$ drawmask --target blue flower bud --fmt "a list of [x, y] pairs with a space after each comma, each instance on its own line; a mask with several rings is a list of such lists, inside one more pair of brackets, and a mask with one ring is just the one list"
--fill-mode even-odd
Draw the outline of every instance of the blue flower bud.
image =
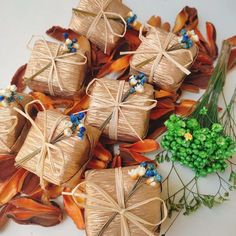
[[74, 114], [70, 115], [70, 121], [73, 123], [77, 123], [78, 122], [78, 118], [74, 115], [72, 115]]
[[77, 115], [78, 119], [81, 120], [85, 117], [85, 113], [81, 112], [80, 111]]
[[70, 52], [73, 53], [77, 52], [77, 49], [76, 48], [72, 48], [71, 47]]
[[147, 162], [141, 162], [140, 165], [142, 167], [147, 167]]
[[145, 176], [147, 177], [151, 177], [155, 176], [155, 174], [153, 170], [147, 170]]
[[83, 133], [87, 130], [86, 129], [85, 127], [81, 127], [79, 131], [79, 132]]
[[69, 37], [69, 34], [65, 32], [64, 34], [63, 32], [63, 36], [65, 40]]
[[79, 138], [83, 138], [84, 134], [85, 133], [78, 132], [77, 135]]
[[72, 40], [73, 43], [77, 43], [78, 40], [75, 38], [73, 39]]
[[4, 96], [0, 96], [0, 101], [2, 101], [6, 98]]

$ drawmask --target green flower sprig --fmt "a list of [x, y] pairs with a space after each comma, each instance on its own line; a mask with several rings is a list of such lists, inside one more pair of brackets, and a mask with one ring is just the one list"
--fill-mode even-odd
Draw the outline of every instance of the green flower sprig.
[[[173, 115], [165, 123], [167, 131], [162, 140], [161, 143], [162, 146], [165, 150], [170, 152], [170, 159], [175, 162], [179, 162], [181, 164], [190, 168], [195, 172], [196, 176], [205, 176], [212, 173], [219, 172], [224, 172], [228, 165], [226, 161], [236, 152], [236, 143], [231, 137], [223, 135], [223, 128], [221, 124], [217, 123], [213, 123], [210, 128], [202, 128], [199, 123], [195, 118], [184, 118]], [[205, 115], [204, 111], [202, 114]]]

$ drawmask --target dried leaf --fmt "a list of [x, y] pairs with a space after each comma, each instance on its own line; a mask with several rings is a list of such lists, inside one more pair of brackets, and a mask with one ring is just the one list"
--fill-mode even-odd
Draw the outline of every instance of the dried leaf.
[[169, 22], [164, 22], [161, 27], [162, 29], [168, 32], [170, 32], [170, 29], [171, 27]]
[[110, 152], [99, 142], [96, 146], [94, 150], [94, 155], [97, 159], [102, 161], [105, 162], [110, 162], [112, 158], [112, 156]]
[[120, 75], [119, 71], [120, 72], [122, 72], [126, 70], [129, 66], [129, 61], [131, 56], [130, 55], [126, 55], [112, 62], [110, 62], [102, 67], [98, 74], [97, 73], [97, 78], [101, 78], [107, 75], [112, 73], [116, 73]]
[[111, 168], [115, 168], [122, 167], [122, 160], [120, 155], [115, 155], [115, 156], [112, 161]]
[[11, 81], [12, 86], [13, 84], [17, 86], [17, 92], [23, 92], [25, 90], [26, 86], [24, 82], [24, 76], [27, 65], [28, 64], [23, 65], [20, 67], [18, 69], [15, 73]]
[[196, 102], [196, 101], [188, 99], [184, 99], [186, 100], [181, 100], [181, 102], [180, 103], [176, 105], [175, 113], [182, 116], [187, 116], [193, 112]]
[[15, 156], [13, 155], [0, 155], [0, 183], [1, 183], [5, 181], [9, 178], [17, 171], [14, 165], [15, 161]]
[[11, 178], [10, 178], [5, 181], [6, 182], [0, 183], [0, 206], [5, 204], [11, 200], [16, 194], [20, 192], [25, 178], [28, 173], [26, 170], [22, 169], [18, 169]]
[[138, 31], [132, 30], [127, 30], [126, 35], [125, 33], [125, 37], [124, 37], [127, 42], [129, 46], [129, 50], [133, 50], [132, 51], [137, 49], [141, 43], [141, 40], [139, 39], [139, 35]]
[[228, 64], [228, 70], [232, 70], [236, 65], [236, 48], [235, 48], [231, 50], [231, 52]]
[[148, 135], [148, 138], [152, 139], [156, 139], [166, 131], [166, 126], [163, 125], [163, 126], [156, 128], [152, 133]]
[[163, 90], [155, 90], [155, 98], [157, 99], [166, 98], [170, 98], [174, 100], [177, 100], [178, 96], [178, 94]]
[[120, 147], [120, 155], [122, 159], [122, 166], [130, 166], [140, 164], [142, 162], [147, 162], [145, 161], [149, 162], [151, 161], [150, 159], [138, 153], [132, 151], [127, 148], [124, 148]]
[[32, 92], [30, 93], [32, 97], [36, 100], [40, 100], [46, 109], [52, 109], [54, 108], [53, 104], [53, 100], [48, 96], [40, 92]]
[[89, 106], [89, 96], [85, 95], [79, 100], [74, 101], [74, 104], [69, 108], [65, 109], [64, 114], [68, 115], [74, 113], [78, 112], [82, 110], [86, 110]]
[[25, 178], [23, 185], [21, 189], [21, 193], [22, 193], [26, 195], [30, 196], [35, 193], [36, 189], [37, 191], [39, 187], [40, 188], [40, 184], [39, 177], [32, 173], [28, 173], [28, 174]]
[[151, 139], [144, 139], [144, 140], [136, 142], [137, 143], [129, 144], [121, 144], [120, 147], [122, 148], [126, 148], [130, 150], [131, 151], [141, 153], [145, 153], [154, 151], [158, 149], [159, 149], [160, 146], [159, 145], [155, 140]]
[[187, 30], [195, 29], [197, 27], [198, 23], [198, 17], [196, 8], [193, 8], [186, 6], [181, 11], [177, 16], [175, 22], [174, 29], [173, 27], [173, 32], [176, 33], [180, 31], [180, 30], [184, 28]]
[[175, 110], [171, 108], [172, 109], [167, 109], [169, 108], [165, 109], [158, 108], [153, 110], [152, 110], [150, 115], [150, 119], [153, 120], [157, 120], [173, 112]]
[[231, 44], [233, 44], [231, 45], [235, 47], [236, 45], [236, 35], [235, 35], [231, 37], [226, 40]]
[[63, 195], [63, 199], [65, 210], [67, 214], [73, 221], [76, 225], [78, 229], [85, 229], [84, 212], [84, 210], [78, 207], [78, 206], [74, 201], [72, 197], [67, 195]]
[[199, 93], [200, 91], [199, 87], [191, 84], [185, 83], [183, 83], [180, 88], [182, 90], [194, 93]]
[[0, 213], [0, 230], [5, 226], [8, 220], [7, 216], [6, 218], [7, 205], [5, 205], [5, 206], [1, 208]]
[[87, 168], [88, 169], [105, 169], [107, 167], [107, 163], [99, 160], [95, 158], [94, 158], [88, 163]]
[[218, 54], [218, 48], [216, 44], [216, 30], [213, 24], [209, 22], [206, 22], [206, 28], [208, 43], [210, 51], [209, 52], [212, 59], [215, 60], [217, 58]]
[[160, 16], [156, 16], [154, 15], [152, 16], [151, 17], [147, 22], [147, 24], [148, 24], [154, 27], [160, 28], [161, 26], [162, 21], [161, 23], [161, 17]]
[[20, 224], [35, 224], [47, 227], [52, 226], [59, 224], [62, 220], [63, 216], [62, 212], [58, 205], [53, 202], [52, 203], [51, 205], [45, 205], [39, 202], [32, 200], [33, 199], [22, 197], [24, 198], [20, 198], [13, 200], [9, 203], [10, 207], [7, 211], [6, 213], [7, 217], [11, 218], [16, 222]]

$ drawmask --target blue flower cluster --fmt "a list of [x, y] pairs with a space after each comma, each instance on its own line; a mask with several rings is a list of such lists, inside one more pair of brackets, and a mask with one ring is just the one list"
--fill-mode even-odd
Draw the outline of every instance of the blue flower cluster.
[[143, 162], [140, 165], [140, 166], [145, 168], [146, 170], [145, 176], [146, 178], [150, 178], [153, 177], [156, 182], [161, 182], [162, 180], [162, 176], [160, 175], [159, 174], [157, 170], [155, 165], [151, 163]]
[[70, 120], [72, 124], [72, 130], [73, 132], [78, 131], [77, 134], [77, 136], [81, 139], [85, 138], [84, 137], [84, 136], [86, 129], [84, 125], [81, 121], [84, 119], [85, 115], [86, 114], [82, 112], [78, 112], [80, 113], [70, 115]]
[[147, 78], [145, 74], [144, 73], [140, 73], [137, 75], [133, 75], [129, 78], [129, 82], [130, 86], [131, 86], [130, 91], [131, 94], [135, 92], [139, 93], [143, 93], [144, 91], [144, 85], [147, 81]]
[[67, 52], [72, 53], [76, 53], [79, 47], [78, 40], [75, 38], [71, 40], [69, 37], [69, 34], [67, 33], [63, 33], [63, 36], [65, 40], [65, 44], [64, 51]]
[[133, 24], [134, 24], [137, 18], [137, 15], [135, 14], [132, 13], [134, 12], [130, 12], [128, 15], [128, 19], [127, 17], [126, 21], [129, 29], [131, 29]]

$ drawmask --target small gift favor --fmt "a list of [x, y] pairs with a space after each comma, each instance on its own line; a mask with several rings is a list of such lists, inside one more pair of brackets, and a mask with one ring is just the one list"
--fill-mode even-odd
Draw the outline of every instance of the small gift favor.
[[83, 88], [84, 81], [87, 69], [87, 59], [85, 50], [81, 48], [77, 42], [77, 39], [69, 39], [68, 35], [65, 34], [65, 44], [55, 42], [51, 42], [47, 41], [42, 37], [36, 41], [32, 50], [28, 44], [28, 47], [31, 51], [31, 56], [26, 69], [25, 76], [25, 81], [29, 87], [33, 90], [49, 94], [53, 96], [70, 97], [74, 97], [78, 96], [81, 92]]
[[19, 147], [23, 140], [29, 127], [28, 126], [25, 118], [16, 111], [14, 108], [23, 109], [25, 103], [29, 102], [32, 98], [28, 95], [25, 95], [16, 93], [16, 89], [17, 89], [15, 85], [12, 85], [5, 89], [0, 90], [0, 154], [14, 153], [18, 151]]
[[92, 42], [97, 45], [100, 49], [109, 54], [116, 45], [119, 39], [125, 36], [127, 25], [126, 20], [132, 14], [130, 9], [126, 6], [119, 0], [81, 0], [79, 6], [75, 9], [73, 9], [73, 15], [70, 23], [69, 28], [78, 33], [85, 36]]
[[[150, 236], [159, 235], [158, 230], [158, 226], [163, 223], [167, 216], [167, 209], [165, 203], [160, 197], [161, 190], [160, 183], [161, 177], [157, 172], [153, 164], [142, 163], [142, 164], [134, 169], [130, 167], [111, 169], [87, 171], [85, 181], [81, 183], [70, 193], [65, 192], [64, 195], [72, 195], [77, 204], [85, 209], [86, 235], [91, 236], [99, 235], [104, 236], [118, 235], [123, 236], [141, 236], [148, 235]], [[83, 205], [77, 201], [77, 197], [86, 199], [85, 205]], [[163, 204], [163, 219], [161, 219], [161, 208]], [[81, 186], [85, 189], [85, 193], [79, 191]]]
[[66, 183], [69, 181], [71, 182], [74, 176], [80, 177], [78, 173], [81, 174], [90, 158], [94, 148], [100, 136], [100, 131], [97, 129], [89, 126], [85, 126], [82, 122], [84, 115], [83, 113], [79, 113], [70, 117], [62, 114], [54, 110], [45, 110], [42, 104], [38, 101], [34, 101], [33, 103], [40, 103], [44, 111], [39, 111], [35, 120], [33, 120], [28, 113], [29, 107], [32, 103], [27, 104], [25, 108], [25, 113], [19, 110], [17, 111], [28, 119], [32, 125], [24, 143], [16, 158], [16, 165], [24, 168], [34, 173], [40, 177], [41, 185], [44, 186], [44, 180], [59, 185]]
[[[156, 106], [156, 100], [154, 100], [154, 93], [153, 86], [144, 83], [145, 78], [141, 78], [141, 83], [140, 78], [132, 77], [131, 76], [130, 83], [120, 80], [122, 81], [106, 79], [95, 79], [87, 86], [87, 93], [90, 98], [90, 102], [85, 122], [89, 125], [100, 128], [103, 132], [103, 134], [114, 140], [127, 141], [134, 142], [138, 140], [142, 140], [146, 136], [149, 124], [150, 110]], [[130, 87], [130, 84], [136, 84], [134, 87]]]
[[163, 30], [158, 28], [150, 27], [147, 33], [146, 37], [142, 36], [141, 31], [140, 32], [140, 37], [141, 43], [137, 51], [125, 52], [121, 54], [133, 54], [130, 64], [131, 69], [130, 73], [133, 74], [141, 72], [149, 76], [149, 83], [156, 85], [165, 90], [175, 92], [181, 85], [185, 76], [190, 74], [190, 71], [188, 70], [196, 57], [198, 52], [198, 48], [194, 42], [197, 38], [193, 31], [187, 32], [183, 30], [180, 37], [170, 32], [167, 32]]

